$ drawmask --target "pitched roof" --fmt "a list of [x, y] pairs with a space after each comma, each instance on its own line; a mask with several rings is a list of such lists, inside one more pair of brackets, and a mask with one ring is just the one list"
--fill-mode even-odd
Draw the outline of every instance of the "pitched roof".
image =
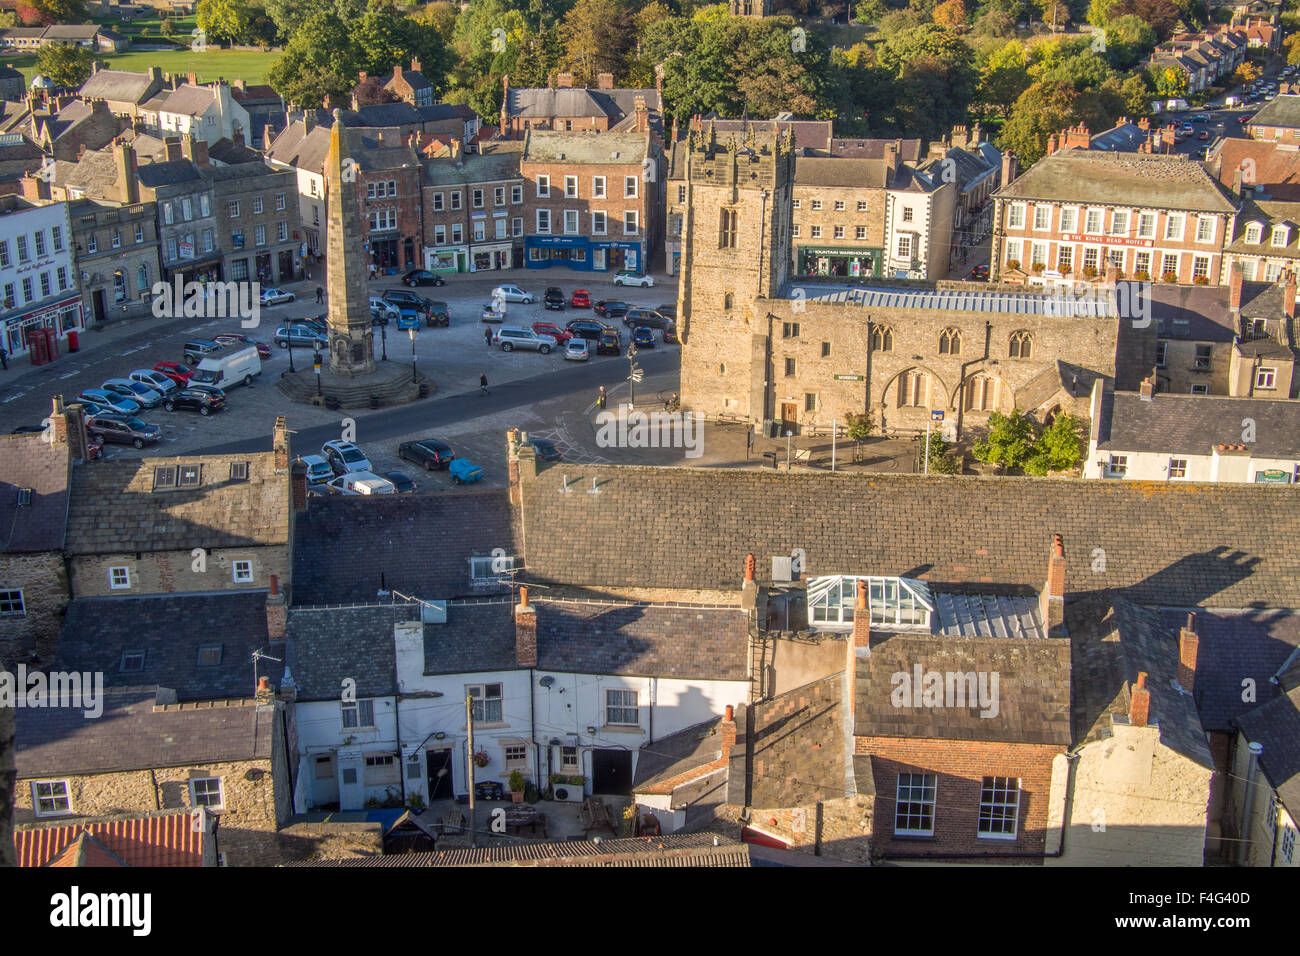
[[[1198, 611], [1196, 628], [1200, 637], [1195, 678], [1194, 697], [1206, 731], [1234, 732], [1237, 718], [1281, 695], [1281, 689], [1270, 681], [1300, 644], [1300, 615], [1294, 611], [1277, 609], [1285, 605], [1277, 604], [1246, 610]], [[1166, 627], [1177, 629], [1185, 620], [1185, 609], [1169, 609], [1162, 614]], [[1252, 682], [1256, 701], [1243, 701], [1243, 683], [1246, 679]]]
[[1242, 419], [1251, 417], [1257, 424], [1257, 439], [1250, 451], [1258, 458], [1300, 458], [1300, 402], [1157, 392], [1150, 401], [1133, 392], [1115, 392], [1100, 432], [1099, 449], [1110, 451], [1152, 452], [1174, 454], [1209, 455], [1216, 445], [1241, 442]]
[[203, 113], [217, 102], [215, 86], [200, 86], [185, 84], [167, 94], [163, 103], [158, 106], [159, 111], [182, 115], [195, 115]]
[[914, 163], [920, 160], [920, 139], [871, 139], [837, 138], [830, 141], [830, 151], [833, 156], [872, 159], [883, 159], [888, 145], [894, 145], [901, 160], [906, 163]]
[[888, 177], [889, 171], [882, 160], [798, 156], [796, 160], [795, 186], [874, 188], [885, 188], [889, 183]]
[[304, 123], [299, 120], [288, 125], [269, 145], [266, 154], [268, 159], [311, 172], [322, 173], [329, 150], [330, 126], [315, 126], [304, 134]]
[[[73, 555], [283, 545], [289, 542], [289, 475], [275, 473], [273, 452], [238, 455], [205, 455], [97, 462], [74, 470], [72, 497], [68, 519], [67, 551]], [[201, 464], [201, 486], [153, 491], [156, 467]], [[230, 480], [231, 464], [247, 463], [248, 480]]]
[[290, 607], [286, 624], [286, 664], [295, 683], [299, 701], [337, 700], [342, 681], [348, 678], [356, 680], [356, 693], [362, 698], [389, 696], [397, 693], [394, 624], [420, 619], [419, 607], [406, 602], [396, 601], [387, 605], [326, 607]]
[[259, 709], [252, 700], [214, 701], [156, 706], [154, 692], [105, 692], [103, 713], [98, 719], [87, 719], [79, 708], [64, 707], [36, 710], [19, 708], [16, 714], [15, 763], [18, 779], [52, 776], [76, 776], [125, 771], [270, 759], [272, 742], [273, 712]]
[[158, 189], [176, 185], [198, 183], [203, 177], [198, 168], [189, 158], [169, 161], [151, 163], [138, 167], [138, 178], [142, 186], [151, 189]]
[[[106, 688], [165, 687], [176, 691], [179, 700], [243, 697], [254, 691], [252, 653], [269, 648], [265, 590], [122, 597], [78, 597], [68, 607], [56, 654], [57, 668], [70, 672], [102, 673]], [[122, 672], [123, 653], [138, 650], [145, 655], [142, 669]], [[266, 659], [258, 663], [257, 674], [277, 681], [283, 666]], [[218, 648], [218, 664], [199, 664], [199, 648]]]
[[1250, 126], [1278, 127], [1287, 128], [1300, 128], [1300, 95], [1291, 95], [1281, 94], [1265, 104], [1254, 116], [1250, 121]]
[[117, 865], [148, 867], [202, 866], [205, 835], [202, 829], [196, 831], [188, 808], [128, 816], [17, 826], [14, 833], [18, 867], [74, 865], [115, 865], [110, 861], [91, 852], [84, 862], [60, 862], [87, 837], [118, 861]]
[[1288, 692], [1237, 718], [1237, 724], [1248, 741], [1264, 745], [1260, 763], [1265, 775], [1276, 791], [1280, 800], [1293, 815], [1300, 813], [1300, 684], [1291, 688]]
[[[987, 581], [1037, 590], [1041, 586], [1052, 532], [1064, 535], [1069, 572], [1067, 587], [1094, 589], [1091, 551], [1103, 547], [1107, 557], [1106, 584], [1141, 603], [1244, 607], [1256, 601], [1283, 607], [1295, 600], [1295, 581], [1299, 578], [1300, 488], [1043, 479], [782, 473], [752, 470], [584, 465], [566, 477], [586, 487], [596, 480], [600, 495], [568, 495], [564, 509], [556, 507], [565, 470], [545, 467], [534, 478], [523, 461], [522, 497], [529, 579], [542, 583], [600, 587], [734, 589], [741, 579], [745, 554], [753, 552], [762, 568], [770, 555], [789, 555], [793, 546], [805, 549], [809, 575], [871, 567], [876, 574], [922, 578], [933, 586]], [[626, 515], [636, 514], [635, 546], [628, 547]]]
[[469, 107], [463, 104], [438, 103], [437, 104], [417, 106], [416, 109], [423, 121], [428, 122], [433, 122], [456, 118], [469, 121], [476, 118], [477, 114]]
[[470, 557], [490, 557], [497, 547], [509, 556], [520, 553], [507, 491], [471, 489], [437, 495], [367, 500], [346, 496], [310, 500], [308, 510], [296, 517], [294, 543], [294, 604], [305, 605], [373, 603], [381, 587], [425, 599], [444, 599], [502, 592], [500, 585], [470, 585]]
[[1182, 157], [1075, 150], [1063, 150], [1041, 159], [1011, 183], [1001, 187], [996, 194], [999, 198], [1064, 202], [1079, 201], [1141, 207], [1231, 214], [1239, 204], [1227, 194], [1200, 164]]
[[593, 91], [582, 88], [507, 88], [505, 95], [504, 108], [507, 116], [529, 118], [571, 117], [586, 117], [609, 116], [608, 109], [595, 98]]
[[[800, 150], [811, 149], [828, 150], [831, 144], [832, 130], [832, 122], [816, 120], [764, 120], [728, 119], [707, 115], [701, 119], [706, 123], [712, 123], [717, 133], [739, 133], [741, 138], [753, 131], [756, 135], [766, 134], [771, 135], [774, 125], [782, 136], [793, 128], [796, 148]], [[913, 141], [919, 146], [919, 140]]]
[[115, 854], [87, 831], [83, 830], [73, 842], [45, 865], [52, 867], [123, 867], [127, 866], [124, 860]]
[[1178, 628], [1170, 628], [1157, 610], [1136, 606], [1122, 597], [1100, 593], [1066, 605], [1066, 621], [1072, 647], [1072, 741], [1077, 745], [1111, 738], [1112, 717], [1126, 717], [1139, 673], [1147, 672], [1151, 722], [1158, 727], [1161, 744], [1205, 768], [1213, 769], [1214, 764], [1193, 697], [1175, 687], [1179, 661]]
[[634, 792], [645, 793], [655, 791], [671, 793], [673, 780], [720, 759], [722, 752], [722, 740], [719, 728], [722, 718], [714, 717], [643, 745], [639, 751], [633, 781]]
[[[1242, 170], [1242, 185], [1251, 187], [1251, 191], [1258, 197], [1266, 195], [1271, 199], [1283, 201], [1300, 201], [1300, 152], [1293, 148], [1283, 148], [1279, 143], [1234, 137], [1221, 140], [1207, 164], [1222, 186], [1233, 188], [1238, 170]], [[1249, 163], [1246, 169], [1242, 169], [1243, 163]]]
[[1210, 342], [1232, 342], [1236, 333], [1236, 323], [1229, 307], [1229, 290], [1224, 286], [1190, 286], [1165, 283], [1149, 284], [1152, 320], [1157, 323], [1160, 337]]
[[209, 145], [209, 155], [212, 160], [230, 165], [260, 163], [263, 158], [260, 152], [245, 145], [236, 143], [224, 137]]
[[588, 133], [529, 130], [521, 159], [522, 163], [555, 163], [640, 165], [650, 153], [650, 137], [643, 133], [618, 133], [608, 132], [595, 135]]
[[[511, 150], [489, 149], [477, 154], [461, 154], [456, 161], [446, 157], [424, 160], [424, 181], [429, 186], [457, 185], [469, 183], [496, 182], [521, 178], [519, 167], [521, 151], [517, 149]], [[521, 142], [515, 140], [512, 144], [522, 146]]]
[[[47, 442], [45, 433], [0, 436], [0, 552], [56, 551], [63, 549], [69, 502], [70, 452], [68, 444]], [[19, 497], [22, 490], [29, 491], [30, 504], [19, 504]]]

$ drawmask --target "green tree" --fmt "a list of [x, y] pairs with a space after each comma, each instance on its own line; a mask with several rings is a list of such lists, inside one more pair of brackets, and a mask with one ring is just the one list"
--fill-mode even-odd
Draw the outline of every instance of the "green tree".
[[348, 22], [362, 15], [366, 9], [366, 0], [264, 0], [267, 15], [274, 21], [281, 37], [288, 41], [298, 32], [300, 27], [318, 14], [333, 13], [343, 22]]
[[[960, 458], [952, 452], [952, 448], [937, 431], [932, 431], [929, 436], [929, 440], [925, 450], [928, 461], [928, 470], [930, 474], [953, 475], [960, 474], [962, 469]], [[923, 438], [919, 441], [924, 445], [926, 440]]]
[[1023, 44], [1013, 40], [991, 53], [987, 59], [980, 73], [979, 90], [979, 100], [989, 106], [1001, 116], [1008, 116], [1016, 101], [1032, 83], [1027, 67], [1027, 56]]
[[434, 29], [448, 46], [452, 43], [456, 20], [460, 11], [458, 5], [452, 3], [448, 0], [437, 0], [428, 4], [412, 15], [412, 19], [424, 26]]
[[1043, 476], [1052, 471], [1064, 471], [1074, 468], [1083, 457], [1083, 423], [1076, 417], [1067, 413], [1057, 414], [1053, 421], [1037, 438], [1023, 467], [1028, 475]]
[[82, 0], [28, 0], [29, 4], [52, 22], [62, 24], [79, 24], [88, 22], [89, 17], [87, 4]]
[[1119, 0], [1111, 10], [1112, 16], [1134, 15], [1152, 27], [1162, 40], [1167, 39], [1173, 31], [1181, 15], [1179, 8], [1170, 0]]
[[1151, 76], [1155, 91], [1159, 97], [1181, 97], [1186, 94], [1188, 86], [1187, 74], [1182, 70], [1172, 66], [1161, 68], [1155, 67]]
[[1021, 470], [1029, 459], [1034, 443], [1034, 429], [1032, 421], [1017, 409], [1008, 416], [995, 411], [990, 414], [988, 435], [974, 443], [972, 453], [976, 459], [984, 462], [1000, 464], [1009, 471]]
[[622, 73], [626, 60], [636, 43], [631, 11], [625, 0], [577, 0], [564, 18], [560, 33], [565, 46], [565, 67], [573, 72], [576, 85], [595, 85], [596, 75], [603, 72]]
[[251, 16], [249, 8], [245, 0], [198, 0], [195, 10], [197, 27], [205, 33], [207, 42], [219, 44], [244, 43], [249, 36], [251, 27]]
[[888, 8], [883, 0], [858, 0], [853, 9], [855, 21], [865, 24], [878, 24], [882, 17], [886, 15]]
[[163, 17], [160, 22], [159, 27], [160, 36], [169, 37], [173, 37], [177, 32], [174, 20], [170, 17]]
[[354, 49], [357, 68], [373, 75], [389, 74], [395, 64], [407, 64], [413, 59], [419, 59], [426, 77], [434, 87], [435, 97], [440, 96], [445, 86], [444, 78], [451, 65], [451, 58], [439, 34], [402, 15], [390, 4], [373, 4], [363, 16], [349, 23], [349, 38]]
[[1131, 14], [1113, 18], [1105, 27], [1106, 54], [1117, 69], [1126, 70], [1132, 68], [1142, 60], [1156, 47], [1158, 40], [1155, 30], [1141, 19]]
[[894, 121], [905, 135], [934, 139], [965, 119], [967, 108], [974, 97], [977, 82], [972, 49], [957, 35], [934, 24], [925, 24], [892, 36], [876, 50], [881, 66], [895, 75]]
[[1295, 65], [1300, 63], [1300, 34], [1294, 34], [1284, 39], [1284, 46], [1286, 50], [1286, 61], [1288, 65]]
[[1123, 98], [1122, 114], [1134, 119], [1151, 116], [1152, 94], [1147, 75], [1142, 72], [1137, 72], [1123, 79], [1121, 87], [1121, 94]]
[[1002, 38], [1011, 38], [1016, 36], [1016, 22], [1011, 15], [1002, 10], [985, 7], [976, 17], [972, 30], [972, 34], [979, 37]]
[[861, 413], [849, 413], [846, 418], [847, 437], [858, 443], [864, 441], [872, 435], [875, 425], [872, 415], [869, 411]]
[[882, 17], [877, 23], [877, 32], [884, 37], [889, 37], [918, 27], [926, 22], [920, 14], [910, 10], [891, 10]]
[[0, 29], [8, 29], [21, 26], [21, 20], [16, 11], [10, 10], [4, 10], [0, 12]]
[[38, 51], [36, 61], [36, 71], [53, 81], [56, 85], [68, 87], [78, 87], [86, 81], [93, 71], [94, 55], [91, 50], [79, 46], [45, 45]]
[[359, 70], [357, 49], [351, 38], [348, 25], [334, 12], [315, 13], [294, 36], [281, 56], [268, 71], [267, 79], [279, 95], [289, 102], [301, 107], [320, 107], [327, 96], [339, 101], [347, 101], [357, 81]]
[[1100, 28], [1106, 27], [1114, 16], [1113, 10], [1120, 0], [1090, 0], [1087, 10], [1086, 19], [1088, 23], [1095, 27]]

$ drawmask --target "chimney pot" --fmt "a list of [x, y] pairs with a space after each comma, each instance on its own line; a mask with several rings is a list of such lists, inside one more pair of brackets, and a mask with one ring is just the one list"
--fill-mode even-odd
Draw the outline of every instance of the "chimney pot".
[[519, 596], [519, 602], [521, 607], [528, 607], [529, 603], [528, 599], [529, 595], [528, 587], [525, 585], [520, 587]]
[[270, 577], [270, 593], [273, 597], [280, 594], [279, 588], [278, 575], [272, 574]]
[[752, 552], [747, 555], [745, 562], [745, 581], [755, 581], [756, 567], [755, 555]]
[[1130, 708], [1129, 713], [1131, 726], [1138, 727], [1144, 727], [1148, 725], [1150, 706], [1150, 693], [1146, 686], [1147, 672], [1141, 672], [1131, 690]]
[[734, 721], [734, 705], [729, 704], [725, 706], [725, 721]]
[[1145, 401], [1152, 401], [1154, 392], [1154, 385], [1151, 379], [1148, 377], [1142, 380], [1139, 391], [1141, 399]]

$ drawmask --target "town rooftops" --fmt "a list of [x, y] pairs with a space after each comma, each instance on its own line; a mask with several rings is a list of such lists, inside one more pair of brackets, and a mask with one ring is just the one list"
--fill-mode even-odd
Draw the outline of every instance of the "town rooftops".
[[15, 764], [19, 779], [53, 776], [60, 777], [266, 759], [271, 756], [273, 716], [271, 709], [262, 709], [251, 699], [157, 705], [154, 691], [104, 691], [102, 716], [89, 720], [79, 707], [18, 708], [16, 713]]
[[[924, 580], [931, 588], [999, 593], [992, 583], [1036, 591], [1043, 585], [1043, 552], [1055, 532], [1064, 535], [1068, 587], [1093, 588], [1092, 550], [1103, 547], [1107, 557], [1106, 584], [1139, 603], [1243, 607], [1255, 602], [1284, 607], [1295, 600], [1295, 583], [1300, 577], [1300, 487], [1040, 479], [782, 473], [748, 470], [587, 465], [531, 471], [531, 462], [521, 461], [521, 488], [529, 580], [557, 586], [735, 590], [741, 583], [746, 553], [755, 553], [761, 568], [771, 557], [805, 549], [805, 574], [833, 574], [849, 568]], [[599, 488], [599, 494], [563, 494], [565, 478], [572, 486]], [[634, 548], [627, 545], [628, 514], [638, 515]]]
[[[1204, 728], [1211, 732], [1234, 732], [1239, 718], [1281, 696], [1285, 691], [1269, 680], [1280, 671], [1300, 646], [1300, 615], [1294, 610], [1295, 596], [1294, 590], [1288, 602], [1246, 609], [1198, 610], [1196, 625], [1199, 641], [1194, 689], [1195, 700]], [[1162, 609], [1162, 621], [1175, 634], [1186, 618], [1186, 608]], [[1243, 700], [1243, 682], [1249, 680], [1254, 692], [1254, 700]]]
[[197, 167], [189, 158], [169, 161], [152, 163], [140, 166], [138, 170], [139, 183], [146, 188], [155, 190], [175, 186], [187, 185], [193, 188], [192, 184], [200, 182], [203, 178]]
[[1075, 150], [1064, 150], [1044, 157], [1008, 185], [1003, 185], [996, 194], [1000, 199], [1054, 202], [1073, 202], [1229, 214], [1238, 209], [1238, 203], [1227, 194], [1200, 164], [1182, 157]]
[[495, 147], [502, 146], [522, 147], [521, 140], [486, 146], [481, 153], [462, 154], [455, 159], [443, 157], [424, 160], [424, 182], [431, 186], [448, 186], [472, 183], [501, 182], [521, 178], [519, 167], [521, 154], [520, 149], [501, 149]]
[[899, 630], [949, 636], [1041, 638], [1045, 636], [1036, 598], [1022, 595], [985, 595], [936, 591], [920, 580], [900, 577], [880, 577], [849, 575], [810, 578], [806, 597], [810, 624], [817, 629], [849, 629], [853, 623], [858, 582], [866, 582], [872, 630]]
[[[884, 159], [889, 145], [894, 147], [900, 160], [906, 163], [919, 162], [921, 139], [853, 139], [835, 138], [829, 142], [829, 151], [834, 158]], [[797, 140], [796, 145], [804, 145]]]
[[218, 100], [218, 86], [200, 86], [185, 84], [166, 94], [164, 101], [158, 107], [160, 112], [182, 115], [196, 115], [204, 112]]
[[[676, 794], [682, 777], [696, 771], [703, 773], [725, 771], [725, 765], [713, 769], [707, 766], [722, 757], [722, 737], [719, 732], [720, 716], [693, 725], [644, 745], [639, 751], [633, 782], [634, 793], [658, 793]], [[672, 809], [679, 809], [675, 798]]]
[[203, 828], [196, 828], [189, 808], [154, 811], [146, 814], [24, 825], [15, 828], [14, 839], [18, 867], [66, 866], [195, 867], [204, 865], [204, 843], [209, 839]]
[[51, 443], [45, 434], [23, 434], [0, 437], [0, 552], [61, 551], [64, 545], [69, 500], [70, 450], [67, 443]]
[[[1151, 314], [1161, 338], [1182, 339], [1207, 342], [1232, 342], [1237, 332], [1236, 321], [1229, 307], [1229, 289], [1225, 286], [1194, 286], [1157, 283], [1148, 286], [1151, 304]], [[1246, 283], [1243, 292], [1255, 284]]]
[[795, 186], [870, 188], [885, 188], [890, 185], [891, 168], [883, 160], [800, 156], [796, 158]]
[[1098, 429], [1099, 435], [1098, 448], [1107, 451], [1145, 452], [1194, 455], [1209, 455], [1217, 445], [1241, 442], [1242, 419], [1251, 418], [1256, 424], [1256, 440], [1249, 448], [1256, 458], [1300, 458], [1300, 402], [1159, 392], [1146, 401], [1136, 392], [1115, 392], [1104, 406]]
[[[906, 309], [1073, 317], [1118, 315], [1113, 297], [1104, 294], [1079, 296], [1019, 291], [995, 291], [982, 288], [958, 289], [915, 287], [881, 287], [824, 285], [820, 283], [806, 285], [795, 278], [788, 281], [781, 296], [814, 303], [851, 305], [884, 313]], [[1137, 288], [1134, 284], [1120, 283], [1130, 289]]]
[[[1223, 187], [1232, 188], [1237, 181], [1237, 172], [1241, 172], [1241, 187], [1258, 199], [1267, 198], [1279, 201], [1300, 201], [1300, 151], [1293, 146], [1285, 147], [1275, 142], [1236, 138], [1226, 138], [1217, 145], [1207, 164]], [[1291, 98], [1300, 100], [1300, 96]]]
[[[783, 135], [789, 130], [794, 130], [796, 149], [829, 151], [832, 141], [832, 121], [775, 119], [769, 120], [725, 119], [709, 113], [700, 118], [702, 122], [712, 123], [718, 133], [771, 134], [774, 127]], [[854, 158], [878, 159], [883, 157], [883, 150], [877, 155], [861, 155]], [[915, 143], [919, 146], [919, 141], [909, 141]], [[863, 141], [868, 142], [884, 142], [880, 141]]]
[[[75, 469], [68, 519], [67, 551], [74, 555], [287, 545], [289, 533], [288, 474], [276, 475], [273, 452], [238, 455], [201, 455], [96, 462], [94, 466]], [[232, 477], [232, 465], [247, 465], [247, 479]], [[196, 483], [180, 485], [180, 471]], [[192, 479], [186, 467], [198, 467], [201, 471]], [[170, 468], [172, 484], [165, 483]]]
[[1249, 125], [1253, 126], [1291, 128], [1300, 128], [1300, 95], [1281, 94], [1265, 104], [1250, 121]]
[[268, 146], [266, 153], [267, 158], [275, 162], [316, 173], [322, 173], [329, 150], [330, 130], [329, 125], [317, 125], [306, 131], [304, 123], [301, 119], [289, 124]]
[[578, 132], [557, 132], [538, 130], [529, 130], [526, 137], [521, 163], [551, 163], [640, 165], [649, 154], [650, 144], [649, 135], [642, 133], [604, 133], [597, 135]]
[[1300, 684], [1292, 684], [1285, 693], [1237, 718], [1237, 725], [1248, 741], [1264, 746], [1259, 761], [1264, 774], [1277, 792], [1279, 799], [1293, 816], [1300, 813]]
[[392, 603], [369, 605], [289, 608], [286, 623], [286, 665], [296, 687], [299, 701], [338, 700], [341, 682], [348, 677], [356, 681], [355, 691], [361, 698], [389, 696], [396, 693], [394, 625], [401, 622], [419, 621], [420, 606], [394, 599]]
[[1123, 123], [1103, 132], [1092, 136], [1090, 142], [1089, 149], [1094, 150], [1118, 152], [1135, 152], [1151, 135], [1150, 131], [1143, 129], [1135, 123]]

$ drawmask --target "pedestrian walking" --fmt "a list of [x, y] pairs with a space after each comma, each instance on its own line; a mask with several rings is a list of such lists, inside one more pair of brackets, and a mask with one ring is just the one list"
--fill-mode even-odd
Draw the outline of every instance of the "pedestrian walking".
[[4, 347], [0, 346], [0, 365], [5, 371], [8, 368], [7, 359], [8, 352]]
[[599, 389], [597, 403], [599, 408], [603, 410], [606, 408], [607, 398], [605, 386], [601, 385]]
[[377, 270], [375, 265], [372, 261], [369, 265], [369, 276], [371, 280], [375, 279], [377, 274]]
[[492, 331], [490, 327], [484, 329], [485, 339], [485, 344], [490, 348], [493, 343], [493, 335]]
[[319, 286], [316, 290], [316, 301], [318, 304], [323, 302], [323, 289]]
[[480, 386], [482, 395], [489, 395], [487, 375], [484, 372], [480, 377]]

